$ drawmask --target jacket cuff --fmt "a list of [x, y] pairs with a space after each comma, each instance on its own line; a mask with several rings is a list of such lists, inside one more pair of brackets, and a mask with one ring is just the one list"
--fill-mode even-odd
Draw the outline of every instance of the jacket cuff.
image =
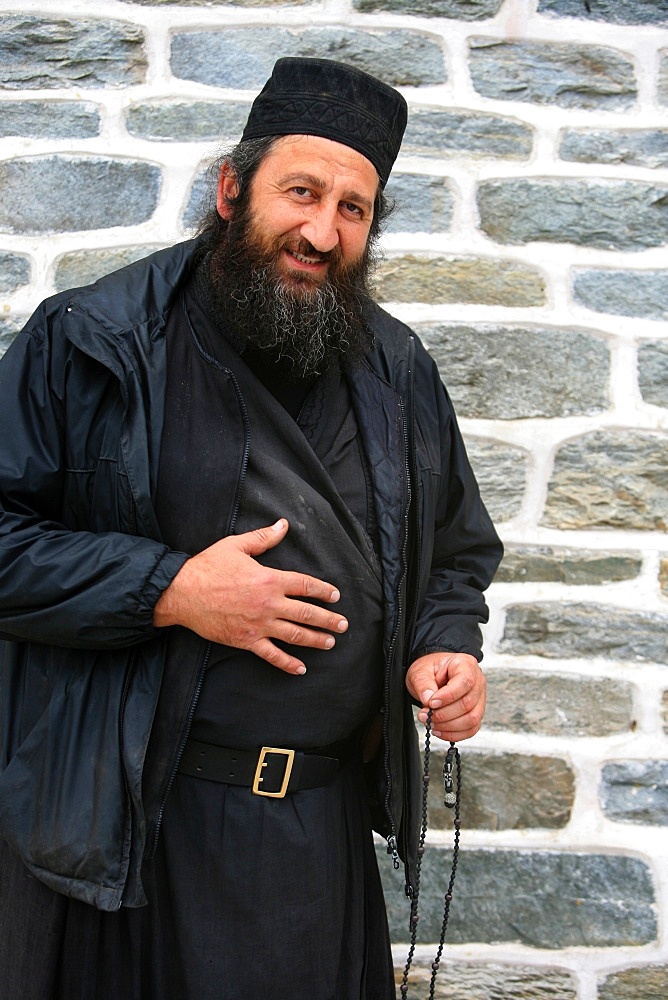
[[478, 646], [474, 647], [465, 643], [458, 644], [456, 648], [451, 648], [444, 644], [428, 645], [422, 646], [413, 651], [411, 655], [411, 663], [425, 655], [429, 655], [433, 653], [457, 653], [471, 655], [479, 662], [483, 660], [483, 655], [482, 651]]
[[139, 612], [142, 616], [147, 615], [152, 625], [155, 606], [158, 600], [190, 556], [185, 553], [165, 549], [159, 558], [153, 571], [147, 581], [141, 595]]

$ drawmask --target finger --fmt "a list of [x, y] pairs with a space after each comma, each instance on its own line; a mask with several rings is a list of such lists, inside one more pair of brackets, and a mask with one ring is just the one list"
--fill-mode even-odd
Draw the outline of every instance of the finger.
[[287, 673], [298, 675], [302, 675], [306, 673], [306, 667], [302, 660], [295, 657], [278, 647], [267, 638], [263, 638], [254, 643], [247, 648], [251, 651], [271, 665]]
[[444, 706], [454, 705], [466, 697], [466, 696], [472, 689], [471, 685], [465, 682], [461, 682], [457, 684], [453, 681], [449, 681], [446, 685], [435, 690], [423, 692], [424, 698], [423, 703], [433, 710], [437, 710]]
[[286, 535], [289, 526], [286, 518], [279, 518], [273, 525], [259, 528], [233, 537], [243, 552], [251, 556], [260, 555], [279, 544]]
[[435, 690], [427, 705], [433, 709], [438, 709], [443, 706], [452, 705], [462, 702], [468, 707], [474, 705], [484, 693], [486, 684], [485, 677], [477, 663], [474, 669], [458, 669], [456, 664], [449, 673], [447, 683]]
[[344, 616], [321, 607], [301, 601], [288, 600], [285, 604], [285, 612], [280, 616], [285, 619], [303, 625], [338, 633], [342, 633], [348, 630], [348, 621]]
[[480, 729], [485, 709], [485, 696], [484, 691], [477, 698], [465, 699], [455, 704], [432, 713], [432, 731], [443, 738], [464, 739], [474, 734]]
[[277, 621], [270, 632], [272, 637], [288, 644], [326, 650], [333, 648], [336, 640], [332, 635], [326, 632], [308, 629], [289, 621]]
[[407, 680], [408, 687], [412, 696], [421, 701], [424, 706], [429, 706], [432, 698], [435, 696], [438, 686], [435, 680], [433, 670], [426, 668], [418, 671], [414, 670]]
[[[461, 697], [454, 699], [450, 697], [449, 686], [436, 694], [430, 704], [432, 711], [432, 725], [435, 730], [440, 726], [452, 724], [455, 720], [468, 717], [473, 713], [478, 714], [482, 718], [486, 701], [485, 682], [471, 689], [467, 687]], [[418, 713], [418, 720], [424, 723], [427, 718], [427, 708], [422, 708]]]
[[432, 729], [432, 735], [439, 739], [452, 741], [455, 742], [471, 738], [480, 730], [481, 718], [473, 716], [453, 721], [452, 723]]
[[336, 603], [340, 598], [340, 593], [338, 589], [329, 583], [308, 575], [295, 572], [283, 571], [285, 593], [293, 597], [308, 598], [329, 603]]

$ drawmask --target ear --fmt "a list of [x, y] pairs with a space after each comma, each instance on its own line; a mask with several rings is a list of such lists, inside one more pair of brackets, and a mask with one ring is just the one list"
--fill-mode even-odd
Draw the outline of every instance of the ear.
[[217, 193], [217, 200], [216, 204], [217, 210], [222, 219], [229, 221], [233, 213], [233, 207], [229, 201], [238, 195], [238, 187], [235, 174], [230, 166], [225, 162], [221, 169]]

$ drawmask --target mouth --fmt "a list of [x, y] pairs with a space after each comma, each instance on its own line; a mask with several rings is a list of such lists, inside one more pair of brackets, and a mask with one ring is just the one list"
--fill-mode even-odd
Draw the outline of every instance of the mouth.
[[286, 241], [282, 247], [285, 255], [284, 259], [288, 268], [295, 275], [311, 276], [315, 279], [322, 280], [325, 276], [334, 257], [332, 252], [318, 251], [309, 241], [302, 240]]
[[315, 266], [320, 265], [327, 262], [327, 258], [319, 256], [307, 256], [296, 251], [286, 248], [289, 255], [301, 263], [308, 265]]

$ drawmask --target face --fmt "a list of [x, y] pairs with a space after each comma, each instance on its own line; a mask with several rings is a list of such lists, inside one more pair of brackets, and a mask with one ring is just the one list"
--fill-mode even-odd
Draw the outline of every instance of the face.
[[[348, 146], [317, 136], [285, 136], [273, 146], [258, 168], [252, 183], [250, 205], [253, 237], [262, 248], [275, 252], [275, 268], [284, 281], [294, 288], [318, 285], [325, 282], [333, 260], [345, 267], [358, 262], [363, 256], [367, 245], [378, 185], [377, 171], [368, 159]], [[231, 219], [232, 209], [227, 200], [237, 194], [235, 177], [223, 169], [218, 190], [217, 208], [222, 218]]]

